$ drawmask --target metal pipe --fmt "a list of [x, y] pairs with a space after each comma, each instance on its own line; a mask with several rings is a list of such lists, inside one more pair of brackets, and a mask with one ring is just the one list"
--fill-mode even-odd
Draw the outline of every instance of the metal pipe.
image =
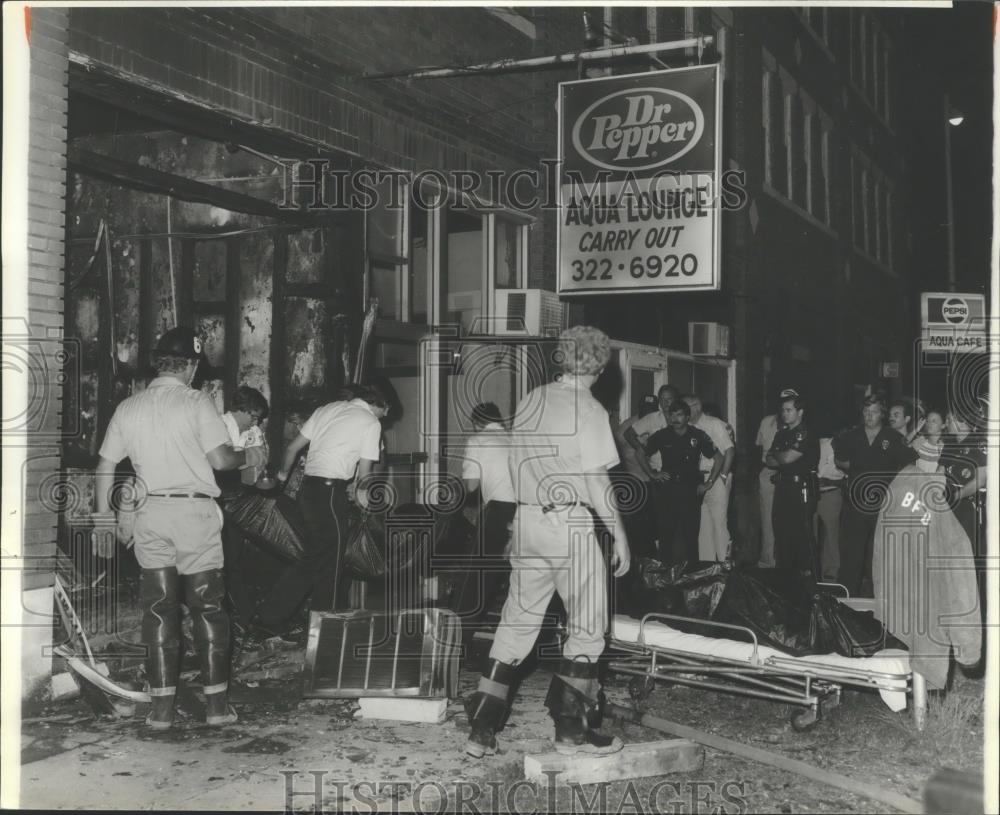
[[672, 42], [615, 46], [593, 50], [567, 53], [559, 55], [521, 59], [507, 58], [486, 63], [461, 67], [422, 68], [412, 70], [362, 75], [366, 79], [410, 78], [415, 79], [451, 77], [487, 73], [492, 73], [536, 67], [545, 67], [566, 64], [574, 64], [580, 61], [615, 59], [633, 55], [655, 53], [693, 48], [703, 49], [714, 42], [713, 36], [701, 36]]

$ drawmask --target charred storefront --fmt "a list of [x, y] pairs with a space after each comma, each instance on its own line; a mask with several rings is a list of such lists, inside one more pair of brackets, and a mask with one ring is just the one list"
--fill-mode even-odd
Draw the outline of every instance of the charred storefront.
[[[331, 388], [349, 382], [360, 367], [391, 394], [397, 410], [385, 436], [387, 472], [400, 501], [420, 502], [444, 472], [459, 475], [465, 411], [479, 400], [507, 409], [548, 374], [544, 339], [569, 323], [590, 322], [613, 338], [615, 363], [597, 387], [613, 418], [624, 419], [664, 382], [698, 394], [734, 427], [741, 475], [756, 425], [774, 388], [793, 381], [841, 420], [858, 387], [875, 382], [886, 360], [905, 362], [905, 318], [896, 326], [870, 304], [909, 298], [897, 271], [908, 263], [907, 194], [898, 182], [899, 160], [875, 155], [911, 155], [905, 132], [897, 52], [864, 62], [874, 73], [840, 86], [819, 58], [850, 61], [852, 32], [878, 30], [871, 54], [892, 41], [891, 25], [861, 12], [788, 13], [776, 30], [756, 11], [625, 9], [587, 14], [586, 45], [598, 58], [579, 61], [581, 17], [578, 11], [283, 9], [40, 10], [29, 20], [33, 69], [31, 135], [39, 156], [27, 166], [40, 194], [53, 195], [40, 218], [30, 260], [52, 278], [28, 296], [57, 298], [36, 308], [65, 341], [66, 375], [47, 389], [50, 446], [29, 462], [29, 483], [41, 483], [50, 471], [65, 473], [78, 500], [29, 500], [27, 551], [53, 556], [55, 530], [68, 547], [75, 513], [89, 511], [88, 473], [115, 405], [148, 375], [144, 363], [158, 336], [177, 323], [195, 327], [208, 359], [203, 386], [221, 410], [241, 384], [258, 389], [269, 400], [268, 442], [278, 452], [298, 415]], [[701, 64], [717, 74], [711, 166], [726, 204], [713, 209], [707, 284], [662, 287], [655, 293], [575, 295], [573, 280], [558, 281], [558, 83]], [[748, 551], [757, 545], [752, 501], [738, 484], [731, 517]], [[875, 113], [871, 146], [855, 143], [858, 104]], [[691, 121], [661, 122], [657, 138], [682, 143]], [[359, 361], [363, 316], [377, 298], [377, 321]], [[699, 259], [681, 251], [676, 276], [689, 284]], [[596, 250], [614, 249], [616, 237], [583, 226]], [[851, 308], [860, 330], [849, 332], [827, 307]], [[646, 129], [657, 107], [629, 112]], [[605, 148], [621, 135], [604, 117]], [[795, 77], [806, 63], [815, 67], [812, 85]], [[677, 242], [661, 216], [664, 247]], [[622, 267], [646, 261], [622, 250]], [[449, 62], [457, 54], [473, 55], [458, 69]]]
[[[483, 657], [504, 599], [486, 598], [468, 558], [485, 518], [485, 488], [466, 466], [472, 436], [509, 421], [524, 397], [568, 369], [557, 339], [565, 329], [592, 325], [610, 338], [610, 358], [587, 387], [609, 416], [622, 467], [611, 474], [615, 501], [631, 500], [629, 420], [656, 411], [714, 416], [725, 445], [703, 447], [696, 502], [722, 478], [719, 524], [728, 542], [690, 587], [656, 577], [613, 599], [613, 613], [659, 592], [716, 609], [729, 574], [751, 606], [771, 589], [742, 581], [741, 565], [756, 570], [762, 543], [757, 429], [781, 392], [803, 398], [825, 437], [854, 422], [865, 394], [916, 395], [926, 375], [913, 351], [921, 289], [964, 287], [943, 275], [945, 185], [913, 170], [940, 156], [938, 112], [919, 99], [944, 94], [918, 59], [914, 27], [877, 9], [676, 7], [252, 7], [22, 8], [23, 99], [26, 256], [5, 255], [5, 265], [23, 267], [27, 287], [13, 289], [6, 270], [4, 337], [30, 381], [27, 397], [5, 412], [5, 473], [20, 473], [23, 490], [12, 517], [23, 541], [18, 569], [5, 569], [5, 586], [22, 598], [21, 696], [38, 707], [81, 685], [86, 703], [125, 721], [157, 694], [139, 666], [144, 639], [139, 560], [121, 537], [121, 520], [143, 496], [133, 470], [100, 454], [119, 404], [150, 389], [156, 352], [177, 326], [191, 328], [175, 355], [199, 362], [192, 385], [219, 415], [244, 414], [262, 451], [219, 503], [239, 585], [227, 589], [240, 641], [232, 663], [248, 708], [278, 679], [296, 687], [293, 728], [306, 734], [312, 707], [362, 695], [385, 720], [397, 697], [416, 697], [419, 727], [451, 720], [447, 701], [462, 695], [459, 656]], [[308, 617], [288, 659], [257, 606], [289, 564], [304, 560], [305, 523], [284, 491], [306, 478], [326, 478], [322, 501], [350, 503], [353, 582], [333, 607], [369, 615]], [[873, 674], [784, 672], [780, 654], [746, 694], [789, 703], [793, 731], [809, 729], [840, 700], [841, 684], [877, 689], [890, 707], [928, 711], [924, 675], [892, 654]], [[357, 415], [377, 477], [360, 502], [351, 476], [324, 476], [290, 464], [317, 409], [373, 396], [378, 439]], [[642, 702], [658, 679], [689, 681], [687, 657], [646, 670], [646, 651], [625, 647], [616, 656], [623, 692]], [[804, 597], [789, 617], [812, 622], [805, 646], [790, 634], [783, 654], [832, 638], [841, 606]], [[192, 650], [183, 668], [179, 706], [196, 720], [207, 693], [193, 678]], [[658, 555], [654, 532], [636, 522], [634, 557]], [[835, 645], [870, 656], [880, 649], [855, 629]], [[671, 754], [680, 773], [702, 767], [701, 748]], [[558, 604], [545, 609], [545, 636], [564, 637]], [[330, 713], [334, 731], [351, 728], [354, 710]], [[184, 616], [181, 644], [207, 635]], [[109, 508], [94, 494], [105, 476], [114, 484]], [[506, 683], [486, 677], [473, 707]], [[449, 749], [439, 727], [427, 768]], [[594, 502], [537, 503], [539, 517], [555, 510]], [[462, 618], [476, 608], [476, 636], [462, 636]], [[329, 760], [365, 763], [369, 754], [351, 749]], [[529, 714], [552, 702], [531, 685]], [[231, 803], [207, 794], [190, 800], [209, 809]], [[95, 558], [103, 534], [118, 557]], [[531, 724], [528, 741], [549, 736]]]

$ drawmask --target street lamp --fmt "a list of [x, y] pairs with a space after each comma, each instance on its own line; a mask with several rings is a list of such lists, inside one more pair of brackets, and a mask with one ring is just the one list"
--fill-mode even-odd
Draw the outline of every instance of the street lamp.
[[950, 105], [949, 96], [945, 92], [943, 101], [944, 105], [945, 173], [946, 187], [948, 257], [948, 291], [955, 291], [957, 284], [955, 249], [954, 204], [953, 191], [952, 162], [951, 149], [951, 128], [961, 125], [964, 120], [964, 116]]

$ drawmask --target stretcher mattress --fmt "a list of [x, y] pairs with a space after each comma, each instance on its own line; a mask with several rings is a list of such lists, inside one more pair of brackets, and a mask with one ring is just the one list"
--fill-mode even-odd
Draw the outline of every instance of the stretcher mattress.
[[886, 649], [870, 657], [846, 657], [838, 654], [791, 656], [767, 646], [725, 638], [716, 638], [681, 632], [660, 621], [647, 621], [643, 627], [639, 620], [623, 615], [615, 615], [612, 622], [611, 638], [618, 642], [682, 654], [695, 659], [709, 658], [743, 663], [774, 673], [781, 672], [877, 687], [885, 704], [895, 712], [905, 709], [910, 670], [907, 652], [894, 649]]

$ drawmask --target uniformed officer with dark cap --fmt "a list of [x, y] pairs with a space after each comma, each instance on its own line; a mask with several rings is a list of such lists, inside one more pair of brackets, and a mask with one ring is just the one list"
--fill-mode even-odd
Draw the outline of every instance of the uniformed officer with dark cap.
[[[155, 730], [172, 726], [180, 653], [180, 601], [191, 613], [196, 651], [200, 657], [207, 724], [218, 726], [236, 721], [236, 714], [228, 704], [230, 622], [224, 607], [222, 512], [214, 499], [221, 493], [212, 472], [265, 464], [262, 448], [233, 449], [227, 429], [209, 395], [190, 387], [202, 358], [201, 342], [189, 327], [177, 327], [162, 335], [150, 360], [158, 375], [147, 388], [118, 404], [100, 450], [96, 479], [96, 523], [107, 522], [116, 464], [128, 456], [135, 470], [141, 494], [135, 513], [133, 536], [135, 554], [141, 569], [142, 640], [147, 649], [147, 677], [153, 706], [146, 723]], [[98, 556], [113, 557], [113, 542], [108, 536], [94, 537]]]
[[971, 418], [967, 419], [957, 410], [953, 409], [949, 414], [949, 433], [942, 439], [943, 445], [939, 461], [944, 470], [949, 491], [950, 504], [956, 517], [969, 537], [976, 557], [984, 557], [986, 553], [986, 541], [982, 523], [985, 507], [985, 488], [986, 484], [988, 439], [983, 429], [987, 424], [988, 408], [984, 405], [978, 410], [969, 411]]
[[[653, 501], [657, 522], [660, 560], [671, 565], [698, 560], [698, 545], [702, 495], [716, 483], [723, 463], [723, 456], [706, 432], [689, 425], [691, 413], [690, 407], [684, 400], [676, 399], [666, 409], [668, 426], [652, 435], [645, 446], [648, 455], [661, 454], [661, 470], [653, 478]], [[712, 461], [712, 469], [706, 482], [703, 478], [699, 466], [702, 455]]]
[[805, 403], [803, 398], [797, 395], [783, 399], [779, 415], [782, 424], [767, 455], [767, 465], [777, 468], [772, 516], [775, 540], [775, 558], [777, 567], [816, 577], [820, 575], [813, 520], [818, 498], [818, 481], [817, 470], [820, 452], [818, 436], [809, 430], [804, 421]]

